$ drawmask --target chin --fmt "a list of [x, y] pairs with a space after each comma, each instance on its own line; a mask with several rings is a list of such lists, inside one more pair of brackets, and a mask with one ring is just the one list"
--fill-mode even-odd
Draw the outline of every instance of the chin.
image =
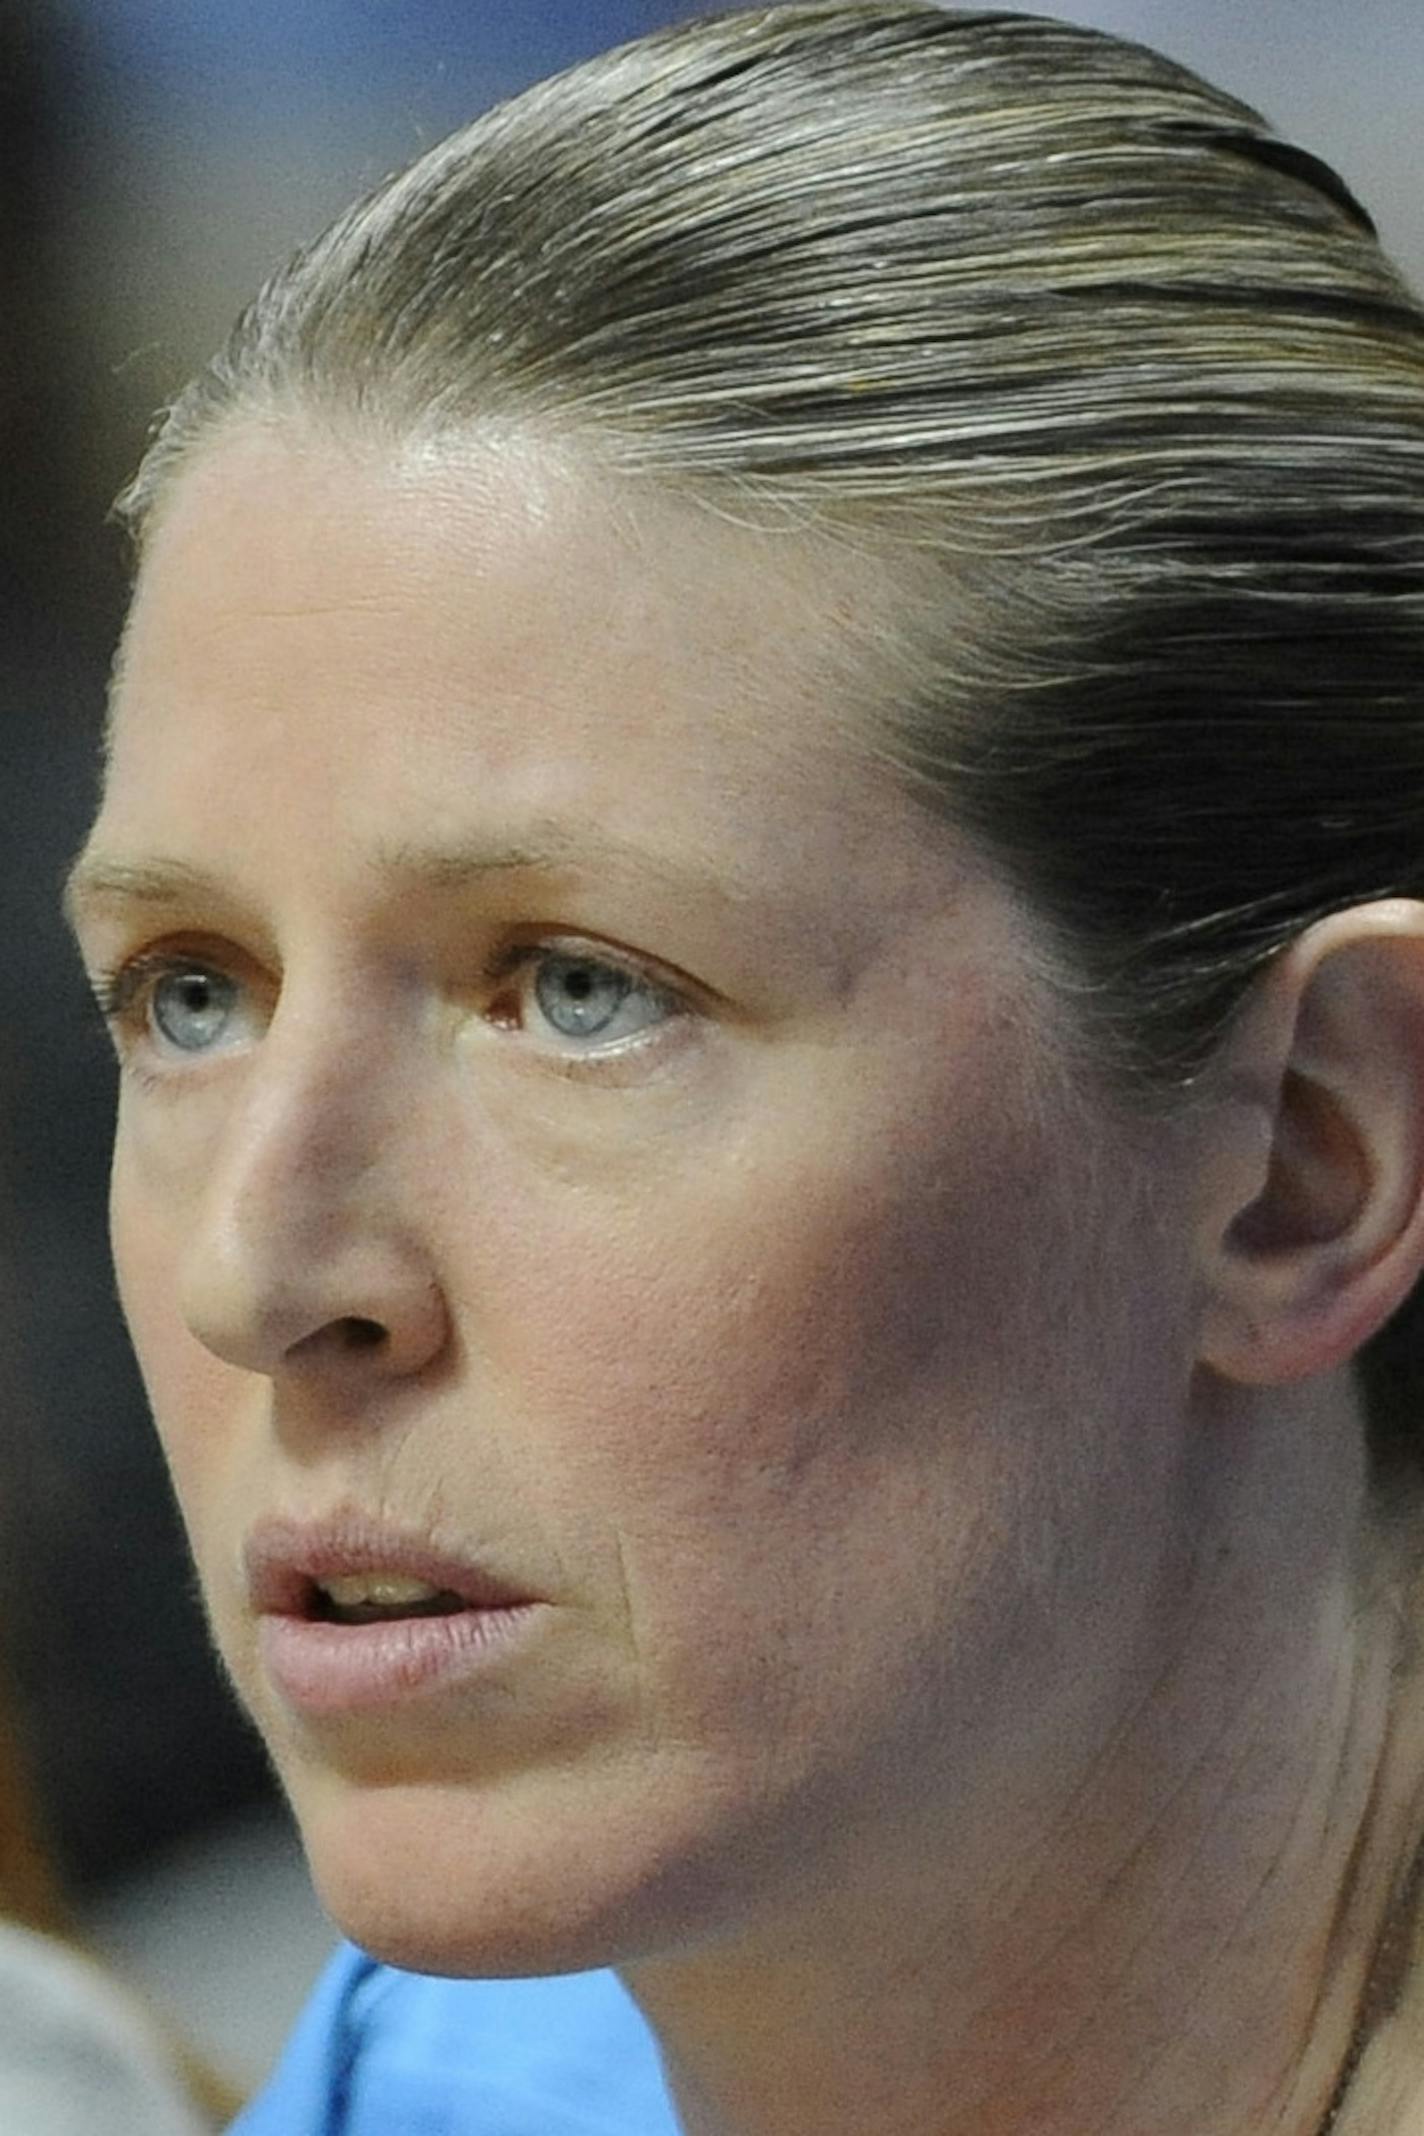
[[463, 1978], [521, 1977], [581, 1971], [632, 1962], [695, 1940], [706, 1916], [697, 1898], [722, 1885], [690, 1832], [658, 1836], [647, 1810], [598, 1802], [598, 1784], [567, 1773], [546, 1783], [493, 1789], [404, 1782], [375, 1788], [322, 1775], [289, 1789], [319, 1899], [342, 1933], [377, 1959], [410, 1971]]

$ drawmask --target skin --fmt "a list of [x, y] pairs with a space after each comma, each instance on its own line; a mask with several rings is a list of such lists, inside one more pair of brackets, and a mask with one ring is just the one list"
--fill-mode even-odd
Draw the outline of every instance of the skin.
[[[470, 1974], [620, 1963], [660, 2031], [687, 2130], [701, 2136], [883, 2131], [1189, 2136], [1318, 2123], [1410, 1813], [1386, 1640], [1355, 1584], [1366, 1477], [1334, 1286], [1282, 1286], [1321, 1179], [1337, 1241], [1377, 1201], [1353, 1112], [1278, 1197], [1282, 1073], [1319, 968], [1382, 921], [1313, 945], [1275, 989], [1224, 1092], [1180, 1125], [1151, 1124], [1068, 1074], [1065, 1023], [1021, 903], [854, 740], [850, 616], [893, 595], [865, 559], [639, 500], [509, 437], [396, 455], [291, 424], [234, 430], [185, 472], [153, 531], [123, 652], [105, 798], [72, 899], [86, 959], [104, 973], [161, 950], [225, 975], [234, 1004], [215, 1041], [185, 1053], [153, 1027], [153, 982], [125, 1006], [112, 1222], [122, 1293], [224, 1661], [273, 1750], [328, 1906], [355, 1937], [397, 1962]], [[264, 1673], [239, 1557], [254, 1520], [355, 1510], [419, 1531], [544, 1599], [536, 1630], [476, 1682], [404, 1715], [317, 1721], [290, 1712]], [[549, 1028], [533, 985], [552, 944], [647, 973], [629, 1037], [589, 1047]], [[1418, 1240], [1401, 1219], [1369, 1266], [1402, 1286]], [[1250, 1252], [1231, 1217], [1258, 1209]]]

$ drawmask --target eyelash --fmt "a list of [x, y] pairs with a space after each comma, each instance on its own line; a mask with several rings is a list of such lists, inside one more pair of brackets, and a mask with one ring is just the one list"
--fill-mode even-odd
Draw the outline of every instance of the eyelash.
[[[487, 963], [481, 976], [483, 986], [492, 990], [536, 971], [540, 963], [560, 960], [574, 966], [581, 964], [615, 974], [659, 1004], [663, 1012], [660, 1023], [691, 1011], [692, 1003], [685, 987], [662, 977], [644, 964], [580, 936], [547, 936], [510, 943]], [[614, 1043], [604, 1050], [610, 1053], [636, 1043], [636, 1033], [632, 1039]], [[589, 1048], [590, 1057], [600, 1049]]]
[[[542, 936], [535, 940], [508, 942], [484, 966], [479, 975], [481, 988], [492, 993], [531, 972], [543, 960], [563, 959], [617, 973], [657, 1002], [664, 1013], [647, 1027], [650, 1033], [695, 1010], [686, 986], [660, 976], [645, 966], [585, 937]], [[164, 979], [187, 973], [211, 973], [231, 978], [217, 958], [200, 950], [190, 953], [157, 947], [92, 973], [90, 985], [101, 1018], [118, 1035], [134, 1040], [156, 1038], [147, 1013], [154, 989]], [[591, 1070], [636, 1050], [644, 1034], [638, 1033], [600, 1048], [597, 1044], [563, 1053], [551, 1046], [551, 1056], [564, 1071]]]
[[156, 1039], [145, 1010], [153, 988], [163, 979], [186, 972], [221, 972], [219, 961], [200, 952], [184, 954], [175, 949], [150, 949], [90, 974], [90, 987], [98, 1012], [115, 1042], [124, 1070], [145, 1086], [159, 1083], [169, 1071], [167, 1065], [156, 1066], [139, 1051], [143, 1041]]
[[147, 982], [175, 974], [181, 970], [199, 968], [202, 962], [198, 957], [184, 958], [169, 952], [145, 952], [114, 966], [97, 970], [90, 976], [90, 986], [100, 1017], [108, 1024], [123, 1024], [135, 1008]]

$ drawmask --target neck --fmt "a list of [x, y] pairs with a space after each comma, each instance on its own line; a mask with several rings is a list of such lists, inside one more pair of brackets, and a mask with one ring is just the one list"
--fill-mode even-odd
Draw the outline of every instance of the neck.
[[629, 1969], [629, 1983], [660, 2036], [686, 2136], [835, 2136], [872, 2127], [889, 2136], [1142, 2136], [1257, 2136], [1266, 2126], [1288, 2136], [1353, 2136], [1340, 2091], [1376, 1946], [1417, 1836], [1420, 1702], [1399, 1693], [1392, 1611], [1362, 1598], [1363, 1467], [1348, 1395], [1298, 1390], [1289, 1429], [1256, 1428], [1244, 1476], [1240, 1417], [1203, 1437], [1205, 1461], [1233, 1474], [1228, 1507], [1211, 1491], [1190, 1574], [1159, 1598], [1149, 1665], [1126, 1672], [1110, 1723], [1064, 1758], [1048, 1791], [1011, 1800], [1007, 1775], [952, 1822], [905, 1836], [873, 1864], [837, 1864], [833, 1888], [737, 1944]]

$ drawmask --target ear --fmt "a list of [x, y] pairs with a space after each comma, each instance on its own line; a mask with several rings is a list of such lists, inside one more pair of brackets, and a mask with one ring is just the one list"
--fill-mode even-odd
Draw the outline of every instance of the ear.
[[1201, 1171], [1204, 1207], [1196, 1241], [1205, 1294], [1199, 1360], [1226, 1378], [1253, 1385], [1280, 1384], [1327, 1370], [1352, 1356], [1404, 1300], [1424, 1266], [1424, 903], [1392, 899], [1349, 909], [1312, 926], [1261, 978], [1212, 1071], [1211, 1154]]

